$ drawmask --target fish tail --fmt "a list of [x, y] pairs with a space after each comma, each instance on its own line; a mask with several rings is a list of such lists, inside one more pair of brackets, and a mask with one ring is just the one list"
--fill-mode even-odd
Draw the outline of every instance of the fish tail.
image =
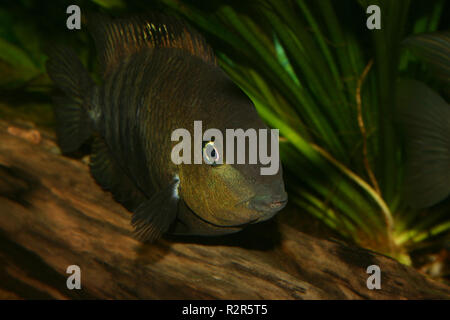
[[405, 186], [406, 199], [411, 206], [418, 208], [425, 208], [436, 204], [446, 199], [450, 194], [450, 105], [436, 93], [421, 82], [405, 79], [400, 82], [398, 94], [398, 104], [400, 108], [400, 118], [404, 129], [407, 155]]
[[50, 77], [56, 85], [62, 90], [65, 95], [54, 97], [55, 107], [55, 114], [57, 122], [57, 129], [58, 143], [63, 153], [69, 153], [78, 150], [84, 142], [90, 138], [93, 132], [93, 121], [89, 118], [90, 104], [89, 102], [95, 85], [93, 81], [77, 56], [72, 49], [65, 47], [58, 47], [51, 50], [46, 67]]

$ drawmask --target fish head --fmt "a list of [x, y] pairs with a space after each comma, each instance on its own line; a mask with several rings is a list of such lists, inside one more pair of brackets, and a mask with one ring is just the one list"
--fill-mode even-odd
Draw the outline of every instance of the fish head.
[[262, 176], [258, 174], [258, 166], [242, 164], [237, 165], [231, 164], [223, 164], [218, 166], [204, 165], [187, 165], [181, 170], [180, 179], [180, 191], [183, 199], [191, 210], [202, 219], [217, 226], [232, 227], [264, 221], [271, 218], [287, 204], [287, 197], [280, 169], [276, 175], [268, 176]]
[[[187, 206], [202, 220], [219, 227], [243, 227], [248, 224], [269, 220], [287, 204], [287, 196], [282, 175], [282, 169], [279, 157], [274, 158], [276, 170], [273, 174], [262, 174], [262, 169], [268, 167], [259, 162], [249, 163], [250, 152], [259, 152], [259, 145], [252, 150], [249, 146], [250, 140], [245, 149], [245, 163], [237, 163], [237, 159], [230, 163], [227, 153], [225, 134], [225, 142], [221, 148], [215, 148], [218, 140], [205, 141], [203, 145], [203, 151], [210, 148], [215, 159], [222, 157], [222, 161], [211, 162], [205, 161], [201, 164], [183, 164], [180, 168], [180, 193]], [[262, 128], [269, 130], [259, 121], [255, 129]], [[235, 146], [233, 155], [237, 155], [237, 144]], [[248, 123], [246, 129], [252, 128]], [[268, 150], [271, 151], [269, 142]]]

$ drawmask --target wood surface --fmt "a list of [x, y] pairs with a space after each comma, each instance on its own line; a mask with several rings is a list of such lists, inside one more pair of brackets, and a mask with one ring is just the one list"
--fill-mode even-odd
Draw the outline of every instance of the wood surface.
[[[131, 237], [130, 213], [112, 199], [111, 195], [100, 188], [90, 175], [86, 161], [62, 156], [55, 144], [54, 135], [0, 120], [0, 299], [32, 298], [69, 299], [449, 299], [450, 287], [430, 279], [413, 269], [384, 256], [339, 242], [316, 238], [298, 231], [296, 215], [284, 209], [274, 220], [250, 228], [235, 235], [213, 238], [186, 238], [166, 237], [156, 244], [142, 244]], [[66, 270], [69, 265], [78, 265], [81, 269], [81, 290], [69, 290], [66, 286], [67, 275]], [[381, 268], [381, 290], [368, 290], [366, 283], [367, 277], [366, 268], [375, 264]]]

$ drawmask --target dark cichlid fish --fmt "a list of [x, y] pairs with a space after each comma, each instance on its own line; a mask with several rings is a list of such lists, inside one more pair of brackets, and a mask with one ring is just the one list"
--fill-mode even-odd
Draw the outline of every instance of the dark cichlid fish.
[[200, 35], [183, 22], [173, 18], [156, 15], [143, 18], [121, 20], [97, 17], [89, 19], [88, 27], [94, 38], [103, 72], [102, 85], [95, 84], [74, 52], [67, 48], [58, 48], [51, 53], [47, 66], [49, 75], [66, 96], [57, 99], [56, 115], [58, 124], [58, 141], [63, 152], [73, 152], [89, 139], [93, 138], [90, 168], [93, 176], [102, 187], [111, 191], [115, 198], [133, 213], [132, 221], [137, 238], [143, 241], [153, 240], [165, 233], [203, 235], [217, 235], [239, 231], [247, 224], [269, 219], [286, 204], [287, 198], [280, 168], [276, 175], [260, 175], [261, 164], [187, 164], [175, 165], [171, 160], [171, 151], [175, 143], [171, 141], [171, 133], [178, 128], [185, 128], [192, 133], [194, 121], [203, 121], [203, 129], [216, 128], [224, 132], [226, 128], [267, 129], [249, 98], [236, 86], [218, 66], [213, 52]]

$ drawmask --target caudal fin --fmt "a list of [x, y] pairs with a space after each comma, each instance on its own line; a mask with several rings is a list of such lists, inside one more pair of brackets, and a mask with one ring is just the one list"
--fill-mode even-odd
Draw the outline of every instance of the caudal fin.
[[64, 154], [78, 150], [81, 146], [92, 134], [92, 122], [88, 115], [88, 103], [94, 84], [88, 73], [75, 53], [70, 48], [62, 47], [58, 47], [51, 50], [47, 64], [47, 72], [57, 87], [61, 89], [65, 95], [54, 98], [55, 106], [55, 112], [57, 123], [57, 129], [58, 143]]
[[406, 198], [410, 205], [417, 208], [429, 207], [447, 198], [450, 194], [450, 105], [436, 93], [421, 82], [405, 79], [400, 82], [398, 94], [398, 105], [400, 109], [400, 120], [403, 125], [406, 140], [407, 164], [405, 182], [405, 190]]

